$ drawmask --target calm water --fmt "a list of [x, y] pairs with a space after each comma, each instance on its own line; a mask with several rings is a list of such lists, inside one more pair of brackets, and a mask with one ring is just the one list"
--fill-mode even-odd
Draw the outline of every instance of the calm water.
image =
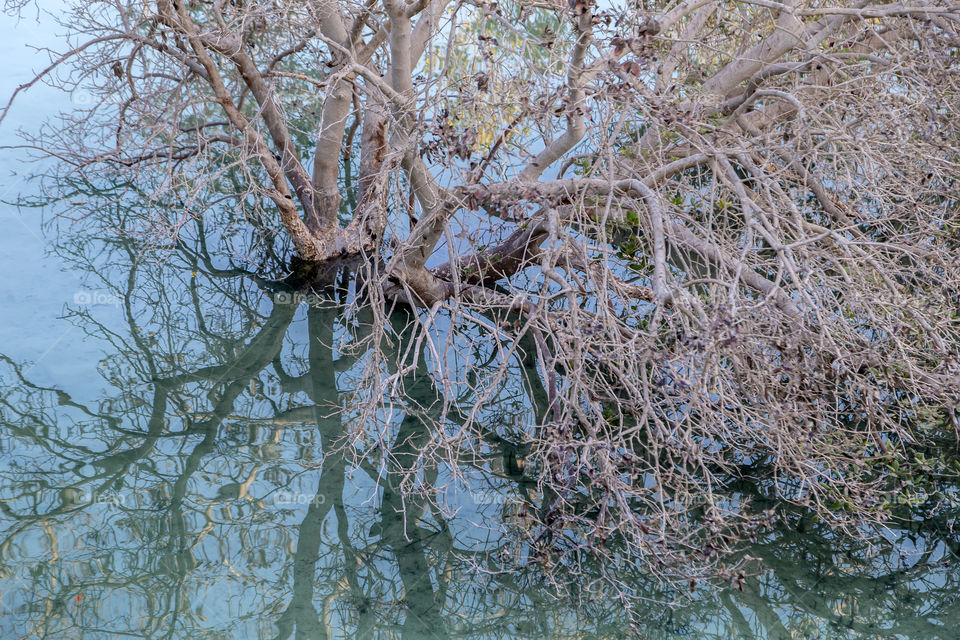
[[[456, 412], [470, 410], [475, 397], [444, 398], [431, 381], [426, 354], [416, 369], [401, 373], [408, 393], [383, 405], [392, 415], [382, 439], [392, 458], [353, 441], [365, 423], [349, 403], [349, 394], [373, 368], [363, 344], [371, 332], [361, 316], [343, 314], [343, 291], [300, 300], [214, 255], [205, 254], [195, 235], [182, 251], [146, 254], [133, 244], [90, 231], [42, 224], [44, 210], [2, 208], [0, 316], [0, 638], [622, 638], [960, 638], [956, 512], [937, 511], [908, 531], [890, 531], [901, 553], [875, 553], [843, 544], [815, 526], [777, 530], [745, 551], [763, 566], [738, 589], [701, 589], [691, 595], [666, 592], [640, 574], [621, 576], [632, 592], [648, 596], [651, 603], [632, 633], [620, 605], [602, 592], [559, 590], [524, 565], [522, 504], [537, 500], [530, 480], [512, 467], [518, 435], [511, 426], [529, 419], [531, 408], [514, 388], [489, 401], [481, 413], [491, 435], [477, 462], [455, 478], [441, 465], [417, 475], [419, 486], [436, 501], [401, 499], [398, 489], [431, 437], [427, 424], [445, 399]], [[8, 23], [3, 26], [4, 94], [45, 61], [20, 47], [24, 42], [56, 39], [47, 23]], [[12, 142], [11, 129], [70, 106], [70, 99], [41, 88], [22, 103], [0, 130], [4, 145]], [[40, 194], [40, 184], [23, 180], [38, 168], [22, 164], [24, 153], [5, 149], [0, 157], [5, 200]], [[396, 344], [376, 370], [390, 376], [409, 341], [399, 314], [392, 329]]]
[[[11, 346], [49, 359], [48, 374], [28, 360], [0, 355], [0, 626], [3, 638], [462, 638], [629, 638], [627, 620], [616, 602], [601, 592], [558, 591], [525, 566], [523, 504], [537, 501], [531, 481], [509, 465], [528, 407], [509, 391], [489, 402], [482, 414], [492, 433], [483, 454], [455, 480], [442, 465], [423, 470], [417, 485], [435, 500], [401, 499], [398, 488], [430, 440], [429, 419], [437, 414], [443, 398], [429, 376], [426, 353], [417, 369], [402, 374], [408, 393], [388, 406], [395, 412], [382, 436], [392, 458], [353, 442], [363, 423], [347, 401], [367, 371], [362, 344], [369, 331], [360, 315], [347, 322], [337, 299], [320, 295], [301, 302], [286, 292], [268, 291], [253, 278], [225, 274], [200, 262], [125, 263], [125, 242], [93, 250], [86, 283], [50, 323], [77, 336], [57, 342], [42, 320], [19, 325], [26, 343]], [[900, 554], [871, 556], [863, 548], [849, 548], [809, 523], [805, 531], [778, 529], [746, 551], [764, 565], [738, 589], [700, 590], [674, 609], [652, 602], [635, 634], [649, 638], [958, 638], [958, 574], [947, 547], [957, 548], [953, 514], [938, 513], [916, 537], [902, 539]], [[662, 601], [677, 597], [640, 575], [621, 577], [632, 592]], [[408, 347], [404, 316], [397, 314], [387, 363]], [[448, 398], [454, 416], [471, 408], [473, 398]], [[101, 354], [90, 360], [91, 343]]]

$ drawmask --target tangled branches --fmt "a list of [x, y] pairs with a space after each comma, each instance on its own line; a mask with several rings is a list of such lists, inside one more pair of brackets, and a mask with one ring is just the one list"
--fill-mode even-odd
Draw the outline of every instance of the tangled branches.
[[[538, 483], [523, 525], [529, 561], [580, 572], [584, 556], [643, 569], [671, 582], [740, 576], [723, 558], [773, 518], [819, 517], [844, 535], [867, 537], [897, 513], [893, 497], [903, 480], [956, 471], [941, 453], [958, 432], [960, 221], [957, 211], [958, 10], [942, 1], [901, 4], [689, 0], [639, 9], [532, 2], [184, 2], [135, 3], [113, 0], [77, 6], [69, 24], [83, 41], [52, 64], [67, 88], [91, 92], [97, 103], [30, 141], [64, 161], [59, 180], [108, 176], [119, 186], [100, 201], [136, 197], [144, 204], [136, 234], [174, 246], [183, 228], [200, 223], [224, 230], [218, 241], [232, 251], [238, 243], [259, 267], [280, 261], [287, 241], [302, 264], [336, 266], [343, 257], [360, 258], [365, 276], [355, 305], [374, 315], [350, 436], [382, 445], [392, 418], [383, 407], [404, 393], [403, 379], [424, 357], [445, 400], [428, 414], [433, 424], [403, 490], [416, 494], [420, 470], [441, 465], [454, 475], [464, 457], [483, 456], [491, 426], [451, 405], [465, 394], [480, 408], [509, 390], [524, 395], [522, 417], [509, 427], [527, 463], [520, 472]], [[384, 359], [394, 305], [412, 306], [417, 337], [391, 375]], [[252, 230], [253, 240], [237, 241], [238, 230]]]

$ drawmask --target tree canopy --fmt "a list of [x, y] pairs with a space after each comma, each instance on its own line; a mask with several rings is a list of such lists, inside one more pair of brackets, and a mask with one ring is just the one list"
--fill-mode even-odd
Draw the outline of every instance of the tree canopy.
[[[26, 144], [59, 160], [49, 178], [68, 202], [83, 201], [63, 214], [138, 241], [144, 258], [161, 260], [200, 238], [220, 264], [301, 290], [346, 287], [341, 303], [370, 329], [350, 348], [362, 353], [353, 402], [341, 425], [346, 439], [389, 450], [392, 401], [425, 375], [439, 394], [420, 417], [428, 423], [400, 486], [414, 496], [427, 468], [457, 469], [486, 446], [482, 408], [508, 390], [524, 399], [517, 423], [524, 466], [542, 497], [524, 532], [532, 561], [551, 571], [576, 571], [585, 553], [611, 568], [627, 562], [671, 583], [739, 577], [723, 560], [773, 518], [802, 512], [855, 539], [869, 539], [892, 518], [905, 517], [896, 497], [906, 482], [923, 482], [935, 502], [939, 479], [955, 476], [960, 392], [960, 217], [957, 206], [960, 9], [943, 1], [902, 3], [762, 0], [624, 3], [435, 0], [103, 1], [78, 3], [65, 18], [72, 44], [36, 77], [73, 91], [78, 109], [26, 136]], [[388, 363], [398, 313], [408, 314], [407, 349]], [[466, 393], [475, 409], [451, 409]]]

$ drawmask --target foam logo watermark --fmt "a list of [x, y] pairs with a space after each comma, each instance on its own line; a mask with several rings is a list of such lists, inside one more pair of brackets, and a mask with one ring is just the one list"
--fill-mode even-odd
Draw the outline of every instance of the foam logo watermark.
[[75, 293], [73, 297], [74, 304], [80, 306], [110, 306], [119, 307], [123, 300], [115, 294], [108, 292], [80, 290]]
[[116, 507], [124, 506], [129, 500], [133, 501], [133, 495], [112, 491], [102, 492], [97, 492], [81, 491], [76, 497], [76, 502], [83, 504], [104, 504]]
[[325, 503], [325, 496], [320, 494], [296, 493], [292, 492], [280, 491], [275, 494], [273, 501], [275, 505], [283, 505], [287, 506], [300, 505], [321, 505]]
[[313, 293], [293, 292], [277, 292], [272, 295], [272, 299], [275, 304], [298, 304], [305, 303], [310, 306], [318, 306], [323, 303], [324, 298]]
[[478, 491], [476, 492], [470, 492], [470, 499], [476, 504], [506, 504], [516, 502], [515, 500], [504, 494], [494, 491]]
[[128, 99], [119, 94], [103, 95], [97, 95], [88, 91], [82, 90], [71, 93], [71, 102], [75, 105], [80, 106], [113, 105], [121, 105]]

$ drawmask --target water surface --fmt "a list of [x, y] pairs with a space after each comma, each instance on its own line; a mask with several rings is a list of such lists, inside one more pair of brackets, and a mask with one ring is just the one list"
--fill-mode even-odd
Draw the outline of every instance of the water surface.
[[[522, 467], [521, 427], [536, 417], [535, 401], [519, 382], [484, 402], [479, 415], [487, 433], [475, 460], [454, 472], [442, 464], [422, 465], [435, 419], [445, 405], [449, 429], [478, 402], [470, 393], [451, 397], [432, 383], [430, 354], [424, 350], [415, 368], [397, 367], [412, 340], [403, 311], [391, 317], [392, 350], [375, 363], [364, 345], [372, 332], [363, 315], [344, 313], [355, 290], [325, 291], [301, 299], [244, 265], [207, 252], [198, 234], [186, 234], [181, 250], [148, 254], [128, 240], [65, 225], [41, 224], [57, 210], [5, 208], [0, 253], [0, 428], [0, 636], [7, 638], [622, 638], [901, 638], [914, 640], [959, 637], [956, 509], [939, 508], [906, 528], [885, 532], [899, 543], [894, 552], [849, 545], [809, 521], [800, 527], [777, 527], [746, 550], [757, 570], [737, 585], [699, 586], [693, 594], [672, 592], [641, 574], [626, 572], [617, 579], [648, 602], [633, 625], [608, 590], [592, 585], [553, 585], [529, 560], [524, 512], [539, 500], [532, 477]], [[399, 375], [407, 393], [383, 401], [385, 427], [374, 447], [350, 398], [364, 375]], [[14, 63], [2, 87], [7, 92], [46, 60], [18, 45], [56, 37], [48, 22], [3, 23], [3, 58]], [[23, 152], [6, 150], [0, 158], [6, 200], [46, 196]], [[18, 106], [0, 132], [9, 145], [12, 128], [71, 106], [70, 98], [41, 87]], [[489, 354], [481, 335], [462, 336], [477, 367]], [[523, 381], [526, 362], [509, 362]], [[404, 482], [415, 484], [414, 497], [404, 497]]]

